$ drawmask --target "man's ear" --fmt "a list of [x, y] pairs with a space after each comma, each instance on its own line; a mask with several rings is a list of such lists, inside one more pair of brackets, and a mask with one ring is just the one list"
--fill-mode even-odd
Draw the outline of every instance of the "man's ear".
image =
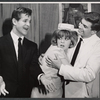
[[12, 20], [13, 25], [16, 25], [17, 21], [14, 17]]
[[95, 31], [94, 29], [91, 34], [93, 35], [97, 33], [96, 29]]

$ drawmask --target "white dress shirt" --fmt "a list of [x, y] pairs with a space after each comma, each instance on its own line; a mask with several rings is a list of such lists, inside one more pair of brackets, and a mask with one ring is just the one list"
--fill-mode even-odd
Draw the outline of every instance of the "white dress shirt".
[[[13, 40], [14, 45], [16, 54], [17, 59], [18, 61], [18, 42], [19, 36], [17, 36], [12, 30], [11, 33], [10, 33]], [[21, 43], [23, 43], [24, 36], [23, 36], [19, 38], [23, 38], [22, 39]]]

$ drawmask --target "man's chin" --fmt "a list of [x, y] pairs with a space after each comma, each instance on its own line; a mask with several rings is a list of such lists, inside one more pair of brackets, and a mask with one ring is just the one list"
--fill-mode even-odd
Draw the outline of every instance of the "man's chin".
[[22, 34], [25, 36], [28, 34], [26, 32]]

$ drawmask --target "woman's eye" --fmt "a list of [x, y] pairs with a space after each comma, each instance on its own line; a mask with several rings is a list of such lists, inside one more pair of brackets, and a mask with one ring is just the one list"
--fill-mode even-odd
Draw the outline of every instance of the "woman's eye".
[[27, 22], [27, 20], [24, 20], [22, 21]]
[[60, 41], [62, 38], [59, 38]]
[[65, 40], [69, 40], [69, 37], [68, 37], [66, 38], [65, 39]]

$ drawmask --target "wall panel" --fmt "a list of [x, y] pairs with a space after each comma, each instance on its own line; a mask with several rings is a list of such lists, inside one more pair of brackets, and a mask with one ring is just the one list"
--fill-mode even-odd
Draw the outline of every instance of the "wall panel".
[[40, 31], [39, 29], [40, 33], [40, 53], [45, 52], [49, 46], [50, 44], [50, 42], [51, 36], [54, 31], [55, 29], [56, 31], [59, 21], [59, 5], [57, 4], [40, 4], [39, 10], [40, 12], [40, 16], [39, 14], [40, 18]]

